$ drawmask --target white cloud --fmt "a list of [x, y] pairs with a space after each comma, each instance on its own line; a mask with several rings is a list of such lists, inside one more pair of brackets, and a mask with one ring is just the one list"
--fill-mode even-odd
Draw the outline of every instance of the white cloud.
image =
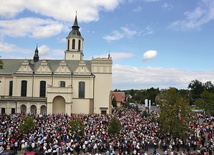
[[136, 7], [138, 8], [133, 9], [134, 12], [141, 12], [142, 8], [141, 6]]
[[62, 31], [63, 27], [64, 26], [60, 23], [59, 22], [48, 19], [32, 18], [19, 18], [21, 19], [7, 20], [1, 20], [0, 23], [0, 33], [12, 37], [22, 37], [26, 36], [33, 37], [48, 37], [53, 36], [58, 34]]
[[144, 36], [149, 35], [154, 33], [154, 31], [151, 26], [148, 25], [143, 31], [139, 33], [139, 35], [142, 34]]
[[213, 11], [214, 5], [214, 1], [212, 0], [201, 0], [201, 3], [192, 11], [188, 11], [184, 13], [185, 19], [183, 20], [178, 20], [173, 22], [168, 26], [171, 28], [178, 30], [183, 30], [200, 29], [202, 25], [206, 24], [211, 21], [214, 20], [214, 9]]
[[[9, 44], [4, 42], [0, 42], [0, 50], [2, 58], [13, 59], [22, 59], [27, 58], [31, 59], [33, 57], [35, 49], [25, 49], [17, 46], [13, 44]], [[42, 45], [38, 47], [39, 52], [39, 56], [42, 60], [42, 58], [49, 59], [54, 59], [52, 58], [58, 59], [62, 59], [64, 56], [64, 52], [63, 50], [55, 49], [51, 49], [47, 46], [46, 45]], [[24, 55], [19, 55], [22, 54]], [[17, 55], [18, 53], [18, 57]]]
[[42, 45], [38, 47], [39, 55], [40, 59], [44, 58], [47, 59], [62, 59], [64, 55], [64, 51], [63, 50], [51, 49], [47, 46], [46, 45]]
[[162, 3], [162, 8], [170, 10], [173, 8], [173, 5], [169, 3], [164, 3], [163, 5]]
[[18, 0], [12, 1], [14, 0], [10, 1], [12, 0], [1, 0], [0, 11], [0, 16], [7, 18], [12, 18], [16, 16], [16, 14], [20, 13], [21, 12], [25, 9], [24, 4], [25, 6], [25, 1], [23, 0]]
[[126, 27], [122, 27], [121, 30], [124, 32], [122, 32], [125, 37], [132, 38], [132, 36], [136, 35], [138, 33], [134, 30], [130, 30], [130, 29]]
[[50, 52], [50, 48], [45, 45], [42, 45], [38, 47], [39, 55], [42, 56], [49, 54], [47, 53]]
[[3, 52], [11, 52], [15, 51], [16, 47], [14, 44], [10, 44], [2, 42], [0, 42], [0, 51]]
[[115, 9], [119, 4], [123, 2], [123, 0], [95, 0], [91, 1], [81, 0], [53, 0], [50, 2], [51, 1], [37, 0], [1, 0], [0, 11], [0, 16], [7, 18], [15, 17], [16, 15], [26, 9], [32, 12], [37, 13], [44, 16], [51, 17], [57, 20], [69, 21], [70, 22], [73, 17], [72, 13], [73, 14], [77, 11], [81, 21], [95, 21], [99, 19], [98, 14], [100, 10], [111, 11]]
[[16, 45], [7, 43], [2, 41], [1, 43], [0, 41], [0, 52], [5, 53], [10, 53], [15, 52], [26, 53], [31, 52], [29, 50], [17, 47]]
[[202, 82], [210, 81], [214, 82], [214, 71], [192, 71], [182, 70], [171, 68], [139, 68], [131, 66], [124, 66], [116, 64], [114, 65], [113, 66], [113, 89], [119, 89], [123, 90], [128, 89], [145, 89], [153, 87], [163, 89], [171, 87], [175, 87], [179, 89], [187, 89], [188, 85], [191, 81], [196, 79]]
[[151, 59], [155, 57], [156, 55], [157, 57], [157, 51], [153, 50], [149, 50], [145, 52], [143, 56], [143, 60], [146, 61]]
[[38, 38], [45, 37], [50, 37], [54, 35], [59, 34], [62, 30], [63, 26], [61, 24], [57, 24], [55, 25], [49, 25], [36, 27], [32, 35], [32, 37]]
[[[2, 39], [6, 36], [15, 37], [27, 37], [25, 36], [38, 38], [45, 37], [50, 37], [59, 34], [63, 29], [67, 30], [67, 26], [68, 22], [71, 25], [74, 18], [75, 11], [77, 11], [78, 17], [78, 22], [84, 22], [97, 21], [99, 18], [99, 11], [112, 11], [122, 3], [125, 1], [123, 0], [101, 0], [103, 1], [97, 0], [90, 1], [80, 0], [54, 0], [50, 1], [38, 0], [37, 1], [33, 0], [17, 0], [19, 1], [2, 0], [0, 7], [0, 17], [4, 17], [1, 19], [6, 19], [0, 21], [0, 34]], [[43, 16], [39, 18], [29, 18], [31, 17], [19, 18], [18, 15], [24, 11], [29, 11], [38, 15]], [[28, 16], [28, 13], [24, 14]], [[18, 19], [13, 19], [16, 17]]]
[[125, 27], [121, 27], [121, 30], [119, 31], [114, 31], [110, 34], [112, 35], [107, 35], [103, 37], [105, 40], [110, 41], [114, 41], [119, 40], [125, 37], [127, 38], [131, 38], [138, 33], [136, 32], [138, 31], [132, 30], [128, 29], [130, 28]]
[[119, 39], [123, 38], [123, 34], [117, 31], [113, 31], [111, 35], [107, 35], [103, 37], [105, 40], [110, 41], [121, 40]]
[[58, 41], [64, 43], [66, 43], [67, 39], [65, 38], [59, 38]]

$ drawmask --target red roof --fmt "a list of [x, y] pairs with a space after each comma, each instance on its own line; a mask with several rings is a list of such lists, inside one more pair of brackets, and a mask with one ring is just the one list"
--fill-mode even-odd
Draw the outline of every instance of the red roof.
[[121, 92], [112, 92], [112, 98], [114, 96], [117, 102], [122, 102], [123, 100], [122, 94], [124, 93]]

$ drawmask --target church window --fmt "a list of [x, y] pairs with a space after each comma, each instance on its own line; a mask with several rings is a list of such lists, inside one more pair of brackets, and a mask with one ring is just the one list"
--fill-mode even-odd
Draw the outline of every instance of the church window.
[[5, 114], [5, 108], [1, 108], [1, 114]]
[[45, 97], [46, 95], [46, 81], [40, 81], [40, 97]]
[[75, 39], [73, 39], [72, 42], [72, 49], [75, 49]]
[[13, 88], [13, 81], [9, 81], [9, 96], [12, 96]]
[[79, 81], [79, 98], [85, 98], [85, 82], [81, 81], [80, 83]]
[[81, 48], [81, 40], [79, 40], [78, 45], [78, 50], [82, 49]]
[[67, 44], [67, 50], [69, 50], [70, 42], [68, 39], [67, 42], [68, 46]]
[[15, 108], [11, 108], [11, 114], [15, 114], [16, 113], [16, 109]]
[[65, 81], [60, 81], [60, 87], [65, 87]]
[[26, 80], [22, 80], [21, 83], [21, 96], [23, 97], [27, 95], [27, 81]]

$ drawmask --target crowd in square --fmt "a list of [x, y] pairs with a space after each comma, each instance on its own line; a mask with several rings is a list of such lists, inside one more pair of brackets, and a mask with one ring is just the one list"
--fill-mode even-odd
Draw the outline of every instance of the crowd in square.
[[[158, 113], [154, 112], [151, 112], [150, 116], [143, 116], [141, 112], [137, 112], [133, 109], [113, 109], [112, 114], [77, 114], [67, 115], [63, 114], [41, 115], [32, 115], [36, 122], [36, 130], [29, 133], [20, 135], [19, 132], [19, 127], [26, 115], [22, 114], [5, 115], [0, 122], [0, 151], [8, 150], [21, 151], [23, 154], [32, 151], [42, 155], [67, 155], [78, 154], [99, 155], [103, 154], [108, 155], [147, 155], [151, 154], [156, 155], [203, 155], [205, 154], [210, 155], [214, 154], [213, 133], [213, 117], [209, 117], [203, 114], [196, 114], [195, 119], [190, 125], [190, 126], [195, 132], [189, 135], [189, 137], [185, 139], [177, 138], [172, 138], [166, 134], [164, 136], [159, 133], [159, 124], [157, 121]], [[75, 134], [68, 131], [68, 124], [70, 120], [73, 120], [77, 118], [81, 119], [83, 124], [85, 125], [85, 129], [83, 135], [77, 137]], [[122, 125], [122, 129], [119, 135], [115, 136], [110, 135], [108, 132], [109, 123], [113, 117], [117, 117]]]

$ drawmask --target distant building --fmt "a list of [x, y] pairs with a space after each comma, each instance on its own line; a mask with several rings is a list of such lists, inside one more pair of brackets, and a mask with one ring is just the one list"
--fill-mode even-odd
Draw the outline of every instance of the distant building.
[[93, 58], [90, 60], [83, 60], [83, 42], [84, 40], [80, 32], [76, 15], [72, 29], [67, 37], [66, 49], [64, 53], [64, 59], [60, 60], [39, 59], [39, 52], [37, 46], [34, 55], [32, 59], [3, 59], [4, 68], [0, 70], [0, 112], [8, 114], [15, 113], [20, 113], [55, 114], [62, 113], [60, 114], [83, 113], [87, 114], [94, 113], [111, 113], [111, 98], [110, 94], [112, 87], [112, 59], [109, 54], [106, 58]]
[[117, 107], [122, 106], [120, 105], [124, 104], [125, 100], [125, 92], [112, 92], [111, 95], [112, 93], [111, 97], [112, 95], [112, 99], [115, 98], [117, 103]]

